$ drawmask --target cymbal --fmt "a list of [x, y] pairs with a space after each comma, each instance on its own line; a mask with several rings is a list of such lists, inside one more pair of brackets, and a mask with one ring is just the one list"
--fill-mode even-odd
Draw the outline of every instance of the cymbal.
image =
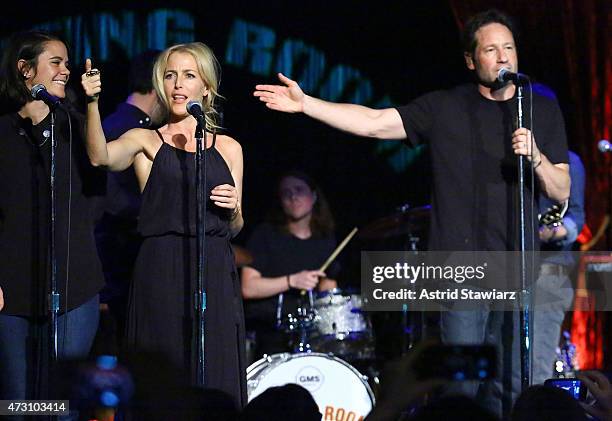
[[236, 266], [240, 267], [251, 264], [253, 262], [253, 258], [250, 252], [245, 248], [237, 245], [231, 244], [235, 256], [235, 260]]
[[407, 235], [425, 231], [429, 224], [431, 205], [427, 205], [419, 207], [405, 209], [403, 206], [400, 211], [391, 215], [385, 216], [370, 223], [360, 231], [360, 237], [364, 239], [383, 239], [403, 235]]

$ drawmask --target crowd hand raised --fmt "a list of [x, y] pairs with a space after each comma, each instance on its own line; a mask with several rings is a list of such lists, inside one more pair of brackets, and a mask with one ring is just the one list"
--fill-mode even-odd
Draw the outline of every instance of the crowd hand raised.
[[234, 186], [227, 184], [223, 184], [215, 187], [211, 190], [211, 194], [210, 198], [216, 206], [232, 210], [236, 209], [238, 205], [238, 196], [236, 188]]
[[4, 300], [2, 288], [0, 286], [0, 312], [3, 309], [4, 305]]
[[286, 86], [276, 85], [257, 85], [253, 95], [265, 103], [267, 107], [274, 110], [292, 113], [303, 112], [305, 95], [298, 83], [288, 78], [281, 73], [278, 73], [278, 79]]
[[318, 285], [320, 277], [321, 278], [327, 277], [324, 272], [317, 270], [304, 270], [294, 274], [289, 275], [289, 285], [293, 288], [307, 290], [312, 290]]
[[589, 414], [603, 421], [612, 421], [612, 388], [609, 381], [606, 376], [599, 372], [595, 371], [587, 371], [583, 372], [580, 372], [576, 375], [586, 386], [596, 400], [593, 406], [583, 403], [581, 404]]
[[532, 159], [532, 144], [533, 146], [533, 155], [534, 167], [538, 165], [541, 161], [541, 157], [540, 152], [537, 146], [535, 138], [530, 130], [526, 128], [517, 128], [512, 135], [512, 147], [515, 154], [526, 156], [530, 162]]
[[82, 85], [86, 95], [90, 100], [97, 100], [100, 92], [101, 92], [101, 81], [100, 70], [92, 68], [92, 61], [88, 58], [85, 63], [85, 73], [83, 73], [81, 80]]
[[426, 354], [429, 347], [435, 344], [434, 340], [428, 339], [421, 342], [411, 349], [409, 353], [399, 359], [386, 362], [381, 375], [381, 391], [375, 409], [367, 416], [366, 421], [383, 421], [399, 419], [406, 408], [413, 404], [418, 403], [439, 387], [449, 383], [443, 379], [419, 379], [416, 373], [416, 367], [422, 355]]

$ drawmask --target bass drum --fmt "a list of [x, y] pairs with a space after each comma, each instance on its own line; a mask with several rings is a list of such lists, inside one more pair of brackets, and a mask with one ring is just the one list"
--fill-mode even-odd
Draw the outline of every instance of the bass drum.
[[314, 353], [303, 353], [297, 354], [283, 353], [268, 356], [254, 363], [247, 368], [247, 380], [248, 400], [250, 401], [270, 387], [282, 386], [288, 383], [294, 383], [304, 387], [311, 393], [324, 419], [343, 420], [350, 420], [354, 421], [363, 420], [372, 409], [375, 403], [374, 395], [365, 378], [353, 367], [341, 359], [326, 354]]

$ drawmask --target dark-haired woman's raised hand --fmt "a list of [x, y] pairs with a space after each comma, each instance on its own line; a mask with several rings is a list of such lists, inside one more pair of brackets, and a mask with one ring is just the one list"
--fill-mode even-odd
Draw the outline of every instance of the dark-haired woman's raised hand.
[[81, 80], [82, 85], [86, 95], [90, 101], [97, 101], [101, 90], [101, 75], [99, 70], [92, 67], [92, 61], [88, 58], [85, 63], [85, 71], [82, 75]]

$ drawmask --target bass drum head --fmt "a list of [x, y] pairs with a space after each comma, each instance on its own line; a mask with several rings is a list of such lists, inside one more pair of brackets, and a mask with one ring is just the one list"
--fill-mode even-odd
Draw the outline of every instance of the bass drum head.
[[291, 354], [287, 353], [270, 355], [257, 361], [247, 368], [247, 380], [248, 400], [250, 401], [270, 387], [282, 386], [288, 383], [296, 383], [309, 391], [317, 404], [324, 419], [349, 419], [357, 421], [364, 418], [372, 409], [375, 402], [373, 393], [365, 379], [356, 369], [341, 359], [326, 354], [314, 353]]

